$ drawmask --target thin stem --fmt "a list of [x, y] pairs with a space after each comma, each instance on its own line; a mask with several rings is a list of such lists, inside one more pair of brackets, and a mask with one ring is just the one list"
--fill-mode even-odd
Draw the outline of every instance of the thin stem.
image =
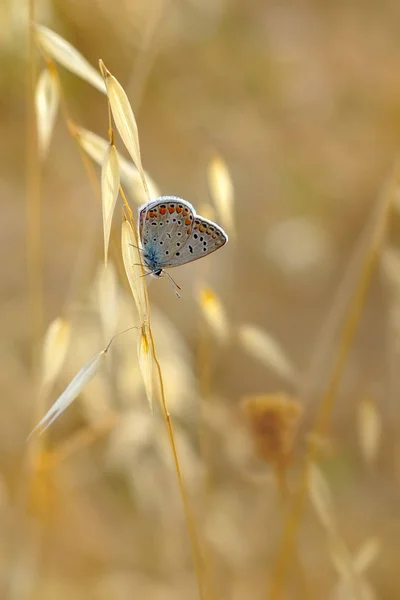
[[[393, 197], [398, 189], [398, 169], [396, 169], [393, 177], [378, 206], [378, 213], [374, 217], [375, 226], [373, 232], [371, 241], [350, 303], [350, 307], [346, 316], [341, 333], [337, 355], [333, 365], [326, 389], [322, 397], [312, 431], [311, 439], [320, 439], [326, 434], [342, 375], [355, 335], [375, 267], [385, 239]], [[283, 596], [285, 579], [294, 548], [296, 535], [299, 528], [308, 493], [308, 478], [310, 465], [317, 460], [319, 445], [309, 442], [304, 460], [299, 485], [293, 501], [292, 509], [285, 522], [283, 536], [271, 580], [269, 591], [269, 600], [280, 600]]]
[[203, 576], [204, 568], [200, 545], [195, 524], [194, 518], [191, 511], [187, 492], [182, 477], [175, 441], [172, 424], [165, 397], [165, 393], [161, 367], [156, 354], [153, 336], [151, 329], [149, 327], [149, 333], [152, 347], [152, 351], [157, 370], [160, 388], [161, 401], [167, 426], [170, 441], [181, 495], [190, 539], [199, 589], [200, 598], [205, 600], [205, 595], [203, 583]]
[[28, 5], [29, 11], [28, 36], [29, 40], [28, 69], [27, 116], [27, 184], [26, 195], [27, 229], [26, 239], [27, 245], [27, 262], [29, 297], [31, 333], [32, 368], [35, 376], [37, 375], [38, 361], [38, 350], [43, 330], [43, 288], [41, 230], [41, 169], [38, 150], [38, 137], [35, 110], [35, 92], [37, 77], [37, 62], [34, 31], [35, 15], [35, 0], [30, 0]]

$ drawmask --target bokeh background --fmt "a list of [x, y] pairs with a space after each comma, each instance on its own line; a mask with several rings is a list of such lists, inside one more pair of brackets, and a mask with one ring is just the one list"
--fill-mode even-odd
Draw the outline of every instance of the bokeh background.
[[[287, 478], [289, 491], [294, 489], [309, 430], [338, 350], [338, 333], [369, 244], [361, 236], [374, 225], [374, 208], [391, 174], [400, 146], [400, 5], [393, 0], [344, 2], [233, 0], [90, 0], [69, 2], [36, 0], [37, 19], [70, 41], [95, 67], [100, 57], [128, 92], [138, 122], [143, 163], [163, 194], [179, 195], [216, 218], [206, 174], [215, 152], [224, 159], [233, 183], [235, 235], [221, 252], [172, 272], [183, 290], [180, 301], [165, 278], [149, 286], [154, 332], [185, 481], [204, 555], [208, 599], [266, 599], [290, 499], [278, 493], [272, 461], [260, 460], [243, 412], [243, 398], [255, 394], [288, 394], [303, 408]], [[1, 344], [0, 495], [0, 597], [10, 599], [188, 599], [198, 597], [187, 529], [162, 415], [150, 416], [138, 366], [135, 332], [118, 339], [106, 368], [52, 428], [40, 459], [52, 464], [25, 479], [26, 437], [37, 416], [38, 387], [32, 375], [32, 352], [39, 362], [41, 348], [31, 345], [36, 316], [29, 301], [26, 194], [27, 68], [27, 5], [9, 0], [0, 5], [0, 120], [3, 142], [0, 147]], [[296, 545], [301, 567], [290, 568], [285, 580], [286, 598], [400, 598], [399, 537], [398, 390], [398, 218], [394, 210], [386, 243], [370, 286], [351, 353], [347, 358], [331, 424], [322, 445], [320, 467], [329, 485], [337, 533], [365, 577], [357, 590], [343, 584], [343, 571], [320, 514], [307, 504]], [[60, 315], [71, 325], [71, 339], [63, 369], [44, 401], [50, 406], [82, 364], [105, 345], [107, 329], [100, 318], [102, 297], [112, 295], [116, 332], [136, 322], [135, 308], [126, 283], [119, 252], [121, 213], [119, 203], [113, 223], [110, 276], [106, 280], [100, 271], [103, 259], [101, 206], [61, 114], [54, 128], [50, 151], [40, 170], [40, 252], [42, 332]], [[70, 115], [76, 123], [106, 138], [108, 123], [105, 97], [60, 67], [59, 75]], [[241, 326], [251, 324], [277, 342], [293, 367], [291, 376], [248, 351], [238, 334]], [[198, 294], [203, 285], [219, 296], [227, 316], [228, 339], [219, 339], [205, 320]]]

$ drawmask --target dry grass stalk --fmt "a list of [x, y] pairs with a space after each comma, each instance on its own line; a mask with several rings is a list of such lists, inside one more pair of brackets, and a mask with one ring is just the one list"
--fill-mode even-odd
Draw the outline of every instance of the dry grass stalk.
[[151, 412], [153, 412], [153, 359], [151, 349], [151, 344], [146, 326], [143, 325], [138, 342], [138, 354], [139, 364], [144, 383], [147, 398]]
[[54, 70], [50, 68], [46, 68], [42, 72], [37, 83], [36, 89], [35, 100], [39, 151], [42, 159], [46, 156], [56, 120], [59, 104], [59, 89], [57, 79]]
[[294, 381], [296, 378], [296, 369], [278, 342], [269, 334], [258, 327], [249, 324], [239, 325], [238, 334], [239, 340], [247, 352], [262, 362], [266, 366], [288, 381]]
[[229, 337], [229, 325], [226, 311], [220, 299], [210, 287], [202, 287], [199, 289], [198, 298], [199, 304], [205, 319], [216, 338], [222, 343], [226, 343]]
[[101, 188], [102, 202], [103, 222], [104, 244], [104, 256], [105, 266], [107, 266], [108, 254], [108, 250], [112, 221], [115, 207], [119, 192], [120, 180], [120, 171], [118, 154], [114, 144], [109, 145], [103, 160], [101, 176]]
[[210, 162], [208, 168], [208, 181], [210, 194], [218, 213], [222, 225], [230, 236], [235, 237], [234, 210], [234, 189], [228, 168], [222, 157], [215, 155]]
[[[147, 196], [143, 187], [141, 178], [139, 172], [132, 162], [128, 160], [118, 153], [119, 159], [121, 181], [129, 193], [136, 203], [136, 204], [141, 205], [147, 201]], [[101, 165], [104, 159], [105, 154], [110, 143], [100, 136], [82, 127], [76, 127], [74, 134], [78, 142], [83, 149], [97, 164]], [[150, 199], [157, 198], [160, 194], [159, 189], [148, 173], [144, 171], [145, 176], [149, 192]]]
[[346, 582], [349, 592], [349, 600], [367, 600], [364, 592], [365, 586], [362, 578], [355, 566], [351, 555], [337, 528], [333, 499], [329, 485], [325, 477], [316, 464], [311, 464], [309, 470], [309, 496], [318, 518], [326, 533], [329, 548], [332, 560], [338, 571], [341, 580]]
[[103, 93], [106, 93], [105, 85], [101, 76], [95, 68], [91, 66], [89, 62], [67, 41], [58, 34], [43, 25], [35, 24], [35, 32], [37, 43], [46, 56], [50, 56], [52, 58], [71, 72], [78, 76]]
[[[325, 391], [321, 401], [313, 429], [313, 433], [320, 437], [324, 437], [332, 411], [342, 375], [360, 318], [365, 300], [377, 261], [385, 244], [388, 224], [392, 206], [398, 194], [399, 166], [395, 167], [394, 173], [378, 203], [376, 211], [373, 215], [373, 229], [363, 265], [355, 286], [348, 311], [342, 328], [337, 353]], [[281, 545], [277, 555], [269, 591], [269, 600], [280, 600], [283, 595], [285, 577], [295, 545], [295, 538], [301, 521], [301, 517], [308, 492], [308, 478], [310, 465], [316, 461], [317, 455], [317, 447], [310, 443], [304, 460], [304, 464], [291, 511], [285, 520], [284, 529]]]

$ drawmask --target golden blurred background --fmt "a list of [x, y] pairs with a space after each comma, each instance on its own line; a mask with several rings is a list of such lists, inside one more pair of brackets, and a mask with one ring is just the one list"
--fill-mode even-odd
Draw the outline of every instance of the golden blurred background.
[[[82, 366], [106, 345], [112, 334], [139, 323], [123, 267], [120, 247], [121, 199], [114, 214], [108, 272], [103, 272], [103, 232], [99, 191], [100, 169], [81, 154], [64, 117], [107, 140], [107, 97], [57, 64], [62, 99], [46, 157], [39, 164], [29, 143], [29, 72], [37, 77], [46, 66], [42, 53], [28, 54], [29, 2], [5, 0], [0, 5], [1, 91], [1, 245], [2, 249], [0, 375], [2, 394], [0, 429], [0, 597], [9, 600], [91, 599], [96, 600], [161, 600], [396, 599], [400, 598], [399, 349], [400, 254], [397, 179], [390, 183], [400, 144], [400, 6], [395, 0], [342, 2], [235, 0], [84, 0], [35, 0], [35, 19], [70, 42], [96, 69], [100, 57], [126, 91], [137, 119], [143, 164], [161, 193], [189, 199], [199, 213], [220, 222], [221, 213], [209, 173], [217, 160], [232, 191], [230, 242], [220, 252], [171, 273], [183, 290], [179, 300], [167, 279], [153, 280], [149, 288], [153, 332], [191, 515], [188, 525], [162, 412], [158, 407], [159, 385], [154, 373], [154, 417], [149, 411], [137, 355], [137, 333], [130, 331], [114, 341], [104, 368], [51, 428], [32, 455], [25, 437]], [[44, 389], [40, 384], [45, 333], [53, 322], [69, 330], [56, 380]], [[319, 464], [309, 467], [305, 502], [299, 502], [299, 487], [308, 450]], [[298, 528], [290, 529], [295, 508], [300, 508]], [[320, 402], [329, 406], [318, 430]], [[380, 210], [389, 194], [395, 210]], [[194, 569], [193, 539], [201, 559]], [[128, 158], [119, 136], [117, 149]], [[127, 194], [136, 216], [137, 201]]]

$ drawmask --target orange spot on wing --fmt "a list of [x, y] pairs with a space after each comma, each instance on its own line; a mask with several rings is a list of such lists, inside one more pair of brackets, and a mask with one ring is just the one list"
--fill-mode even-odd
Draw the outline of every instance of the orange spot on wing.
[[166, 211], [166, 208], [162, 207], [160, 207], [159, 211], [161, 215], [165, 215]]
[[204, 226], [200, 224], [199, 227], [200, 232], [204, 232], [205, 231], [205, 227]]
[[191, 224], [191, 220], [188, 218], [186, 218], [185, 223], [186, 225], [190, 225]]
[[189, 210], [186, 208], [184, 208], [183, 213], [182, 211], [183, 216], [187, 216], [189, 214]]
[[187, 231], [188, 234], [192, 233], [191, 232], [191, 228], [189, 227]]
[[175, 212], [175, 207], [173, 206], [168, 206], [168, 212], [171, 214]]
[[179, 206], [177, 206], [176, 211], [177, 213], [181, 213], [182, 212], [182, 208]]

